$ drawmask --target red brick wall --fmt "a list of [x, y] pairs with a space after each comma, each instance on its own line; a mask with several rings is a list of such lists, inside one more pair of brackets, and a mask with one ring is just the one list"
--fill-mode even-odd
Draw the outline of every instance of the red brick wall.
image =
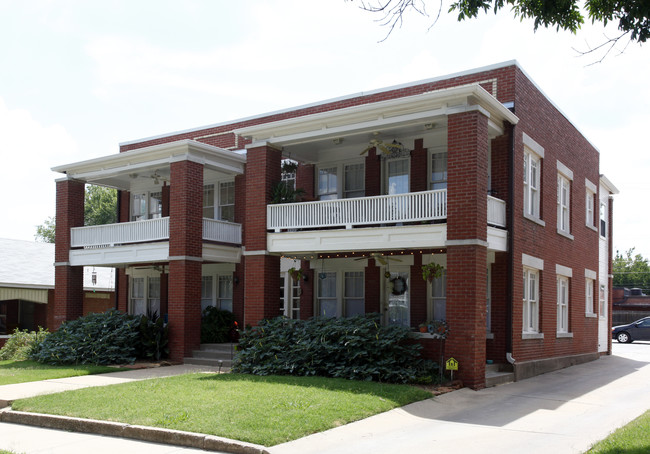
[[368, 260], [368, 265], [365, 269], [365, 287], [364, 291], [365, 307], [366, 313], [380, 313], [381, 308], [380, 293], [380, 281], [381, 283], [380, 268], [376, 264], [375, 260]]
[[84, 292], [83, 316], [92, 313], [102, 313], [115, 307], [115, 296], [114, 292]]
[[245, 295], [246, 300], [245, 311], [245, 324], [249, 324], [253, 326], [257, 325], [259, 321], [265, 318], [273, 318], [278, 316], [279, 293], [280, 283], [280, 256], [258, 255], [251, 255], [246, 257], [246, 284]]
[[375, 148], [371, 148], [368, 152], [365, 159], [365, 196], [375, 196], [381, 194], [381, 162]]
[[423, 146], [423, 139], [416, 139], [415, 141], [414, 148], [411, 153], [411, 192], [415, 192], [428, 190], [428, 178], [427, 171], [428, 167], [427, 158], [427, 150]]
[[411, 269], [410, 289], [411, 307], [411, 326], [417, 329], [420, 323], [425, 323], [427, 320], [427, 282], [422, 279], [422, 254], [414, 254], [414, 263]]
[[[580, 133], [542, 94], [520, 70], [515, 69], [516, 87], [515, 112], [520, 120], [515, 129], [514, 204], [514, 272], [513, 355], [517, 361], [525, 361], [539, 358], [572, 355], [597, 351], [597, 318], [585, 317], [585, 269], [598, 270], [598, 233], [585, 225], [585, 177], [597, 185], [599, 180], [599, 154]], [[521, 261], [522, 253], [544, 259], [544, 269], [541, 274], [540, 299], [540, 330], [544, 335], [544, 339], [521, 339], [522, 311], [521, 304], [522, 298]], [[523, 132], [544, 148], [545, 154], [542, 164], [542, 191], [541, 209], [544, 227], [523, 217]], [[571, 233], [575, 239], [569, 239], [557, 233], [557, 159], [573, 171], [573, 180], [571, 184]], [[556, 338], [557, 293], [556, 288], [556, 263], [571, 268], [574, 276], [570, 279], [569, 298], [569, 329], [573, 334], [574, 338]]]
[[313, 164], [299, 164], [296, 175], [296, 189], [304, 189], [303, 200], [314, 200], [315, 196], [315, 169]]

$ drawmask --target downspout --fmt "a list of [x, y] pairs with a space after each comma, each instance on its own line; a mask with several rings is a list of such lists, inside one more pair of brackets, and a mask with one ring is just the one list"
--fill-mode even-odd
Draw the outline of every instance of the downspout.
[[[509, 207], [507, 224], [509, 228], [507, 244], [508, 252], [507, 275], [506, 298], [507, 298], [506, 313], [506, 325], [507, 329], [506, 342], [506, 359], [511, 365], [515, 363], [512, 353], [513, 349], [513, 316], [514, 304], [513, 300], [514, 288], [514, 253], [513, 249], [514, 239], [514, 229], [515, 181], [514, 177], [515, 161], [515, 125], [511, 123], [510, 128], [508, 170], [508, 193]], [[511, 110], [514, 114], [514, 105]]]

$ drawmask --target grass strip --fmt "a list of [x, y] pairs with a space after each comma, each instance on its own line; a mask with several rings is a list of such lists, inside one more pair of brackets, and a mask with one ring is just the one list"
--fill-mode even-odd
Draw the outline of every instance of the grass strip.
[[408, 386], [315, 377], [269, 376], [265, 377], [233, 374], [189, 374], [181, 376], [147, 380], [103, 387], [89, 388], [19, 400], [12, 405], [15, 410], [121, 422], [140, 425], [152, 426], [215, 435], [267, 446], [271, 446], [335, 427], [423, 399], [430, 398], [431, 394], [418, 388]]
[[648, 411], [631, 422], [615, 431], [606, 438], [595, 444], [587, 453], [590, 454], [645, 454], [650, 452], [650, 411]]
[[79, 376], [121, 371], [121, 370], [127, 370], [113, 367], [86, 365], [56, 366], [48, 365], [33, 361], [10, 361], [0, 361], [0, 385], [21, 383], [51, 379]]

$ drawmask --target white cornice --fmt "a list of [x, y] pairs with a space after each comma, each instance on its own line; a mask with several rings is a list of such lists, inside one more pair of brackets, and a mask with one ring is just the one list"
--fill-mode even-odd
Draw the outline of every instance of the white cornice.
[[416, 95], [382, 101], [293, 118], [237, 129], [235, 133], [242, 136], [251, 137], [254, 143], [265, 142], [285, 144], [313, 138], [334, 135], [366, 129], [379, 128], [383, 126], [404, 124], [433, 117], [477, 109], [489, 117], [491, 121], [501, 125], [505, 120], [515, 125], [519, 119], [477, 83], [465, 86], [449, 88]]

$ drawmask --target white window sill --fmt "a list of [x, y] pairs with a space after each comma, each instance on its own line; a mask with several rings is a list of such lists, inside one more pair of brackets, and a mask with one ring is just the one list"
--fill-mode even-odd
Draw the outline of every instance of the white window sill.
[[569, 239], [573, 240], [574, 238], [574, 236], [567, 232], [563, 231], [559, 229], [558, 228], [557, 233]]
[[412, 332], [409, 337], [420, 339], [443, 339], [443, 337], [437, 334], [424, 333], [420, 332]]
[[542, 333], [522, 333], [522, 340], [535, 339], [544, 339], [544, 334]]
[[545, 226], [545, 222], [539, 218], [537, 217], [535, 217], [526, 213], [524, 213], [524, 218], [529, 220], [542, 226]]
[[489, 332], [491, 333], [486, 333], [486, 339], [489, 340], [493, 340], [494, 338], [494, 333], [493, 333]]
[[556, 337], [559, 338], [573, 338], [573, 333], [568, 333], [558, 332], [557, 334], [556, 332]]
[[586, 227], [596, 232], [598, 232], [598, 230], [595, 226], [586, 224]]
[[594, 313], [586, 313], [585, 316], [587, 318], [598, 318], [598, 315]]

